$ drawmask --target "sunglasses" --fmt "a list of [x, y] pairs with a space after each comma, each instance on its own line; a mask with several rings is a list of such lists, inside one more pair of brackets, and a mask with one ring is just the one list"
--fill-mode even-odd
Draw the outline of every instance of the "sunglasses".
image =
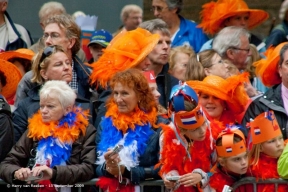
[[49, 57], [54, 51], [55, 50], [55, 46], [49, 46], [45, 48], [40, 59], [39, 63], [42, 63], [43, 62], [45, 58]]

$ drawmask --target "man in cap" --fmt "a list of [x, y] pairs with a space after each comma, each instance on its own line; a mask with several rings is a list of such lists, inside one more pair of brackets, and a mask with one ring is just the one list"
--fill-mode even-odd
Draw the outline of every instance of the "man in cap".
[[92, 58], [87, 62], [90, 64], [97, 61], [103, 53], [103, 49], [104, 49], [108, 46], [109, 42], [113, 39], [112, 34], [107, 31], [106, 31], [103, 29], [93, 32], [92, 37], [91, 35], [90, 41], [88, 45], [88, 47], [92, 56]]

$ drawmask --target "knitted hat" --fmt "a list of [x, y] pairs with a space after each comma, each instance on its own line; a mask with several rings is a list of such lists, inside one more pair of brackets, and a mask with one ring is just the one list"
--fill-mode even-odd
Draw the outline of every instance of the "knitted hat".
[[249, 9], [246, 3], [242, 0], [218, 0], [217, 2], [213, 1], [210, 2], [203, 5], [202, 8], [203, 8], [200, 14], [201, 20], [202, 20], [200, 24], [198, 26], [202, 28], [203, 28], [204, 32], [208, 33], [212, 35], [218, 33], [221, 29], [225, 27], [224, 25], [224, 21], [230, 17], [235, 16], [239, 14], [245, 13], [249, 13], [248, 28], [249, 30], [264, 22], [269, 16], [270, 15], [266, 12], [262, 10], [254, 9]]
[[4, 74], [6, 78], [7, 84], [3, 87], [2, 92], [2, 94], [7, 100], [11, 98], [15, 95], [17, 88], [18, 84], [20, 81], [22, 77], [22, 76], [18, 68], [13, 64], [5, 60], [0, 59], [0, 72], [1, 70]]
[[6, 60], [8, 61], [9, 59], [16, 58], [26, 59], [31, 61], [33, 57], [35, 54], [32, 50], [23, 48], [20, 49], [19, 49], [12, 51], [8, 51], [0, 53], [0, 59]]
[[283, 46], [287, 44], [287, 42], [284, 42], [275, 47], [269, 47], [264, 54], [265, 54], [266, 58], [264, 58], [258, 61], [253, 63], [253, 65], [255, 68], [255, 74], [260, 78], [262, 82], [265, 86], [270, 87], [274, 85], [278, 84], [282, 82], [282, 80], [279, 74], [278, 70], [278, 66], [280, 58], [280, 50], [281, 50]]
[[[245, 138], [242, 132], [238, 129], [233, 130], [227, 129], [220, 133], [219, 135], [217, 139], [217, 140], [221, 138], [222, 138], [222, 145], [220, 146], [216, 146], [217, 155], [220, 157], [230, 157], [238, 155], [244, 152], [246, 152], [246, 147]], [[234, 138], [236, 135], [242, 139], [239, 142], [235, 143], [234, 142]]]
[[247, 79], [248, 75], [247, 73], [243, 73], [241, 74], [232, 76], [226, 79], [224, 79], [218, 76], [212, 75], [205, 77], [203, 81], [187, 81], [187, 84], [192, 88], [198, 93], [204, 93], [210, 95], [212, 95], [226, 102], [228, 106], [227, 106], [229, 111], [230, 110], [236, 115], [237, 115], [243, 112], [248, 101], [249, 101], [249, 97], [245, 91], [244, 88], [243, 84]]
[[155, 75], [153, 70], [147, 70], [149, 71], [144, 71], [143, 73], [146, 78], [149, 84], [150, 83], [156, 83], [156, 80]]
[[255, 118], [254, 120], [250, 122], [248, 126], [250, 126], [250, 131], [252, 139], [252, 143], [255, 144], [259, 144], [279, 136], [282, 135], [282, 134], [275, 116], [273, 111], [268, 111], [263, 113], [262, 113]]
[[91, 66], [93, 69], [92, 73], [90, 77], [91, 79], [91, 83], [94, 84], [97, 80], [102, 87], [107, 87], [108, 82], [115, 73], [121, 71], [137, 66], [153, 49], [158, 42], [160, 38], [158, 34], [152, 34], [148, 31], [142, 28], [138, 28], [131, 31], [125, 31], [121, 32], [116, 36], [112, 40], [105, 50], [103, 55], [99, 59], [99, 60], [91, 64]]

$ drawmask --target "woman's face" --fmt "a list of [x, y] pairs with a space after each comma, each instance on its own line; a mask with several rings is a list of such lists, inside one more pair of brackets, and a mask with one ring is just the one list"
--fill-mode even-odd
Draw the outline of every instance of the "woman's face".
[[229, 157], [222, 161], [225, 161], [224, 164], [219, 163], [227, 169], [227, 170], [237, 174], [245, 174], [247, 172], [248, 166], [248, 153], [246, 152], [244, 152], [240, 154], [232, 157]]
[[219, 120], [220, 119], [225, 107], [224, 101], [211, 95], [205, 94], [206, 93], [201, 93], [199, 97], [199, 102], [202, 107], [203, 107], [210, 117], [214, 118]]
[[148, 69], [151, 64], [151, 62], [149, 58], [147, 57], [139, 63], [135, 68], [140, 69], [138, 70], [144, 71]]
[[225, 79], [229, 77], [229, 70], [228, 66], [222, 59], [218, 54], [213, 54], [215, 55], [211, 58], [211, 62], [212, 66], [208, 68], [205, 68], [205, 73], [207, 76], [210, 75], [214, 75], [219, 76]]
[[241, 13], [237, 15], [233, 16], [229, 18], [225, 21], [225, 26], [233, 26], [242, 27], [246, 29], [247, 29], [249, 18], [249, 13], [247, 12], [245, 13]]
[[149, 87], [154, 97], [155, 101], [158, 106], [159, 102], [159, 99], [161, 95], [158, 91], [157, 88], [158, 88], [156, 83], [149, 83]]
[[172, 75], [178, 79], [184, 81], [185, 81], [185, 75], [187, 70], [187, 66], [189, 61], [189, 55], [185, 53], [179, 52], [175, 55], [175, 56], [174, 60], [175, 64], [173, 68], [171, 70], [171, 75]]
[[46, 98], [45, 98], [40, 95], [40, 112], [42, 117], [42, 121], [45, 122], [57, 121], [61, 119], [65, 114], [67, 111], [68, 110], [64, 110], [56, 95], [53, 93], [52, 93]]
[[133, 89], [128, 87], [129, 86], [124, 86], [120, 83], [116, 83], [113, 89], [113, 94], [114, 100], [117, 106], [120, 113], [129, 113], [131, 112], [137, 107], [138, 103], [138, 99], [134, 90]]
[[194, 141], [203, 141], [205, 139], [206, 135], [207, 127], [207, 125], [204, 121], [203, 126], [202, 124], [199, 128], [192, 130], [185, 130], [184, 134], [189, 138]]
[[72, 79], [72, 68], [71, 63], [66, 54], [62, 52], [57, 52], [49, 56], [49, 62], [48, 66], [46, 70], [40, 70], [40, 71], [41, 76], [46, 80], [44, 81], [51, 80], [60, 80], [65, 81], [68, 83], [70, 83]]
[[277, 158], [282, 154], [284, 147], [284, 143], [283, 136], [281, 135], [277, 137], [267, 141], [261, 144], [260, 151], [265, 154], [272, 157]]

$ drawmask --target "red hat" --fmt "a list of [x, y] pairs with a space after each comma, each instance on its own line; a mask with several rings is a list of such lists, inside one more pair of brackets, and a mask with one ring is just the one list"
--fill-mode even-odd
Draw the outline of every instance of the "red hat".
[[148, 70], [150, 71], [144, 71], [143, 73], [146, 78], [149, 84], [150, 83], [156, 83], [156, 80], [155, 75], [153, 70]]

